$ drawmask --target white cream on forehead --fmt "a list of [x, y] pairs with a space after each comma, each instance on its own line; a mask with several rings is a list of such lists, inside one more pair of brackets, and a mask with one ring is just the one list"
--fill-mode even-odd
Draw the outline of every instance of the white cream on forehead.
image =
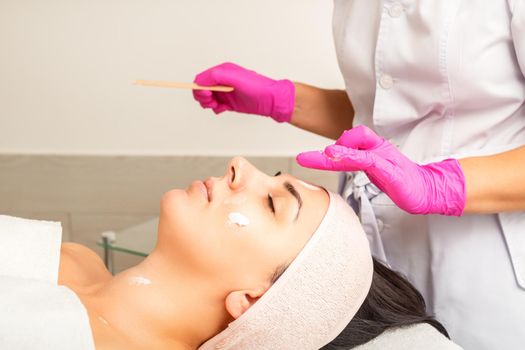
[[321, 190], [321, 188], [305, 182], [301, 180], [298, 180], [299, 183], [303, 186], [310, 190], [314, 190], [317, 191]]
[[132, 276], [128, 281], [129, 284], [132, 285], [150, 285], [152, 281], [147, 278], [142, 276]]
[[228, 219], [229, 223], [238, 225], [238, 226], [242, 227], [246, 226], [250, 224], [250, 222], [249, 218], [238, 212], [233, 212], [228, 215]]

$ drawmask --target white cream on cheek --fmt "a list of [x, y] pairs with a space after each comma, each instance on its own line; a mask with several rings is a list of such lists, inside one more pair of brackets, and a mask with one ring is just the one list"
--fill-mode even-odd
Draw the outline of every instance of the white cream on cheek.
[[233, 212], [228, 215], [228, 221], [230, 224], [234, 224], [240, 226], [240, 227], [244, 227], [250, 224], [250, 222], [249, 218], [242, 214], [238, 212]]
[[151, 284], [151, 280], [148, 279], [148, 278], [141, 276], [134, 276], [130, 278], [129, 277], [128, 284], [133, 285], [149, 285]]

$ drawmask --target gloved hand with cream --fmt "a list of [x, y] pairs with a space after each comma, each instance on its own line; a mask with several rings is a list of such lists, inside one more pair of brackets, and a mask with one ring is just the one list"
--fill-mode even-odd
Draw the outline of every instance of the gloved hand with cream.
[[229, 92], [193, 91], [193, 95], [203, 108], [210, 108], [217, 114], [227, 111], [233, 111], [270, 117], [279, 122], [290, 122], [295, 104], [295, 85], [289, 80], [274, 80], [232, 63], [224, 63], [207, 70], [197, 75], [194, 82], [203, 86], [221, 85], [233, 87], [235, 91]]
[[448, 159], [438, 162], [421, 165], [416, 164], [401, 153], [394, 145], [380, 137], [367, 127], [363, 126], [358, 126], [344, 132], [334, 145], [330, 145], [322, 152], [317, 151], [300, 153], [297, 157], [297, 162], [304, 167], [326, 170], [345, 171], [364, 171], [372, 182], [390, 197], [394, 203], [402, 209], [412, 214], [438, 214], [452, 216], [461, 216], [464, 210], [466, 200], [465, 177], [459, 163], [456, 159]]

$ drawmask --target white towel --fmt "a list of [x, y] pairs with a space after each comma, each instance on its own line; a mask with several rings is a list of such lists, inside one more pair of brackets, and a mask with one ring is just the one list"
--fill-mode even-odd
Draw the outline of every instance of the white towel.
[[0, 215], [0, 276], [13, 277], [46, 281], [57, 283], [59, 263], [62, 228], [60, 222], [39, 221]]
[[60, 223], [23, 219], [5, 216], [0, 217], [0, 348], [12, 350], [60, 350], [65, 349], [91, 350], [95, 349], [87, 312], [77, 295], [67, 287], [57, 285], [61, 239], [61, 227]]
[[90, 350], [95, 349], [87, 313], [76, 294], [66, 287], [42, 281], [9, 277], [0, 277], [0, 349], [13, 350]]

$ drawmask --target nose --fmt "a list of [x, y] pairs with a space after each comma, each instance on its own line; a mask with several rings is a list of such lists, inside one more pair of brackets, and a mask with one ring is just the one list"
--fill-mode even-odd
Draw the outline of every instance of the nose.
[[227, 177], [229, 187], [235, 191], [245, 188], [254, 178], [259, 172], [249, 161], [242, 157], [235, 157], [230, 160], [226, 174], [226, 179]]

